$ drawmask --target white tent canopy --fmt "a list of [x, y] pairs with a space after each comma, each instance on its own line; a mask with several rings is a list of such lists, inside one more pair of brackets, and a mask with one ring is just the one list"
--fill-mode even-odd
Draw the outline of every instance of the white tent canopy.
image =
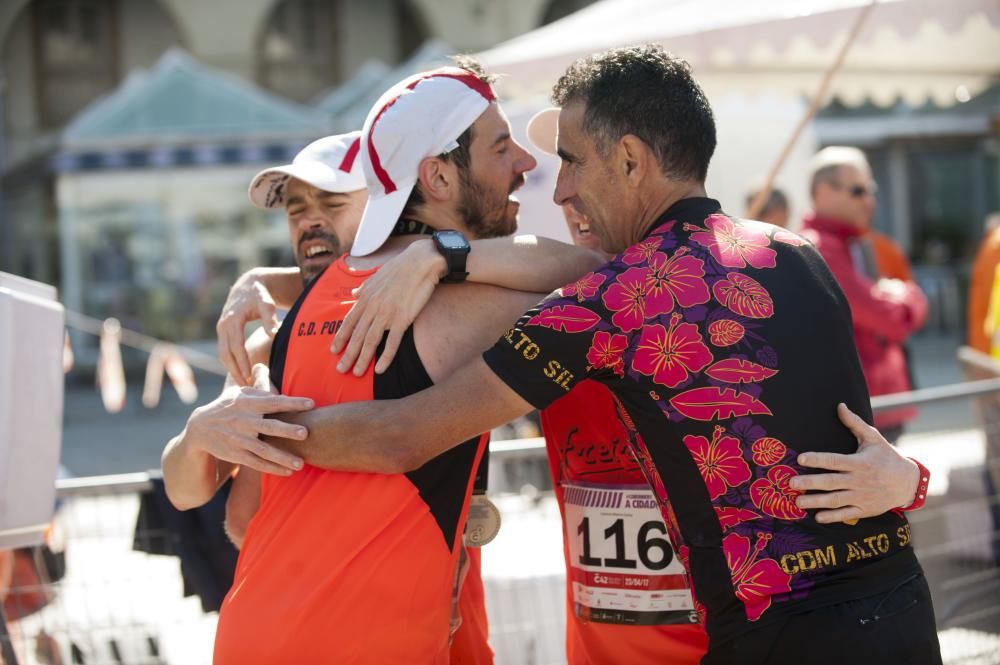
[[[533, 99], [545, 95], [560, 73], [574, 60], [605, 48], [652, 41], [689, 60], [707, 92], [752, 92], [764, 89], [776, 92], [811, 93], [817, 88], [820, 74], [829, 66], [857, 15], [869, 2], [862, 0], [770, 0], [761, 3], [742, 0], [602, 0], [563, 19], [509, 41], [478, 55], [492, 71], [509, 75], [500, 83], [507, 98]], [[833, 94], [850, 106], [869, 100], [887, 106], [900, 98], [916, 106], [930, 99], [939, 105], [949, 105], [984, 90], [1000, 73], [1000, 2], [996, 0], [880, 0], [873, 10], [834, 83]]]

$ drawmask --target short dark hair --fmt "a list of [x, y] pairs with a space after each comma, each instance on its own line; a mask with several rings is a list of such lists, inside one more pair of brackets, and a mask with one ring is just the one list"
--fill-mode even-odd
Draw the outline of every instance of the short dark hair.
[[577, 61], [562, 75], [553, 88], [552, 99], [556, 106], [564, 107], [573, 102], [583, 102], [584, 108], [583, 131], [594, 141], [599, 153], [606, 157], [612, 145], [627, 134], [635, 135], [649, 145], [656, 156], [664, 175], [675, 179], [704, 181], [716, 144], [716, 132], [713, 114], [706, 96], [694, 78], [688, 62], [665, 51], [658, 45], [649, 44], [612, 49]]
[[[471, 124], [456, 140], [458, 146], [450, 151], [436, 156], [443, 161], [454, 164], [463, 183], [468, 183], [470, 179], [471, 159], [470, 148], [473, 138], [473, 128]], [[455, 65], [475, 75], [484, 83], [491, 84], [496, 80], [495, 76], [486, 71], [482, 64], [471, 55], [462, 54], [451, 57]], [[413, 188], [401, 214], [404, 218], [413, 215], [414, 211], [426, 202], [418, 182]]]

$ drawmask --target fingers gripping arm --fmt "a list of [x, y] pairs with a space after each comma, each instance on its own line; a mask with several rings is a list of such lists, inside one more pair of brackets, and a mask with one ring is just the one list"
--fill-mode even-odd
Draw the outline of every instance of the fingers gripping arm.
[[309, 464], [331, 469], [388, 473], [403, 473], [418, 468], [430, 459], [471, 438], [532, 410], [532, 406], [521, 398], [495, 375], [481, 358], [476, 358], [442, 383], [403, 399], [356, 402], [323, 408], [293, 416], [288, 420], [306, 425], [310, 435], [302, 441], [275, 440], [274, 444], [304, 458]]

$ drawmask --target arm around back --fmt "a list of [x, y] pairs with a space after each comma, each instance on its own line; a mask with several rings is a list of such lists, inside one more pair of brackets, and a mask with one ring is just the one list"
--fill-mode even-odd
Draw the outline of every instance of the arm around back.
[[281, 442], [281, 446], [316, 466], [340, 470], [399, 473], [413, 470], [457, 444], [532, 410], [532, 406], [516, 395], [482, 361], [480, 354], [494, 344], [520, 314], [538, 301], [541, 295], [478, 285], [442, 285], [414, 324], [414, 339], [419, 356], [435, 386], [404, 399], [354, 403], [318, 409], [289, 419], [307, 427], [310, 436], [302, 442]]

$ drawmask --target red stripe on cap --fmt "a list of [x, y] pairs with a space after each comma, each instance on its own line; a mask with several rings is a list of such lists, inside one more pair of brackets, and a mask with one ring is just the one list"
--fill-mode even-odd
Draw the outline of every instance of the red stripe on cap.
[[[489, 102], [495, 101], [496, 97], [490, 85], [482, 81], [478, 76], [464, 69], [453, 67], [446, 67], [423, 74], [407, 85], [407, 89], [414, 90], [421, 82], [433, 78], [448, 78], [462, 82]], [[382, 115], [403, 95], [400, 93], [385, 103], [373, 120], [367, 136], [369, 156], [374, 173], [383, 187], [386, 195], [396, 191], [397, 187], [392, 179], [382, 166], [373, 141], [374, 130]]]
[[339, 166], [339, 170], [349, 174], [353, 168], [354, 162], [360, 150], [360, 136], [354, 140], [346, 152], [344, 158]]

